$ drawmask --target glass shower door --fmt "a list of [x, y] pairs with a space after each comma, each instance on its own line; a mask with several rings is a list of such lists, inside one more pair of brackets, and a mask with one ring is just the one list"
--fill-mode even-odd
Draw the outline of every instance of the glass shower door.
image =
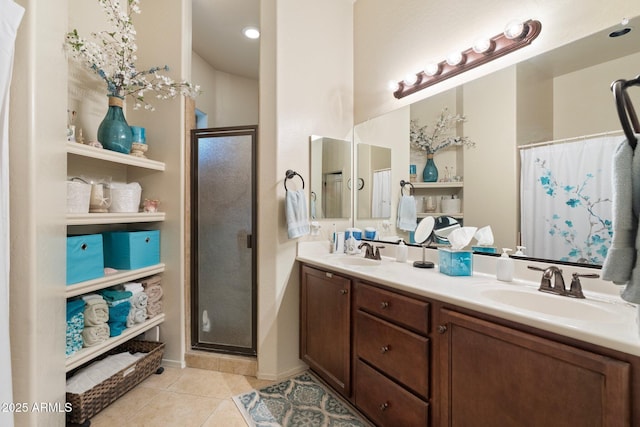
[[192, 165], [191, 223], [192, 227], [191, 277], [192, 347], [219, 352], [256, 355], [256, 273], [255, 216], [256, 181], [254, 176], [257, 127], [244, 127], [199, 129], [192, 131]]

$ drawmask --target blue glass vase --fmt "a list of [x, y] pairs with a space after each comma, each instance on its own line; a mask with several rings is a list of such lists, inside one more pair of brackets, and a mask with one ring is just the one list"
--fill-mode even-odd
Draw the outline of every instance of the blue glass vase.
[[99, 126], [97, 136], [98, 140], [102, 145], [106, 149], [126, 154], [130, 153], [133, 140], [133, 136], [130, 128], [126, 121], [122, 108], [123, 104], [123, 99], [115, 96], [109, 96], [109, 105], [107, 113], [105, 117]]
[[437, 182], [438, 178], [438, 170], [434, 162], [432, 154], [427, 154], [427, 161], [425, 166], [423, 170], [423, 182]]

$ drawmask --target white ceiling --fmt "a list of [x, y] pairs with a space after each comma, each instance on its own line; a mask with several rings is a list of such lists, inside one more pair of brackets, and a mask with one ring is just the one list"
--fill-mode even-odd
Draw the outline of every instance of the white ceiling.
[[248, 78], [258, 79], [259, 63], [259, 40], [249, 40], [242, 33], [243, 28], [251, 26], [259, 29], [260, 19], [259, 0], [192, 0], [192, 49], [216, 70]]

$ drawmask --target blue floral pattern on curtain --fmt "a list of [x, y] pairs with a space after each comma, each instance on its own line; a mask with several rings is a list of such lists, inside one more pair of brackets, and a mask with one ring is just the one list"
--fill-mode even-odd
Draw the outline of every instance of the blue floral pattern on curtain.
[[613, 232], [611, 219], [612, 215], [611, 163], [614, 150], [621, 137], [604, 136], [575, 142], [535, 147], [521, 150], [521, 216], [522, 244], [527, 247], [527, 254], [533, 257], [602, 265], [611, 242]]

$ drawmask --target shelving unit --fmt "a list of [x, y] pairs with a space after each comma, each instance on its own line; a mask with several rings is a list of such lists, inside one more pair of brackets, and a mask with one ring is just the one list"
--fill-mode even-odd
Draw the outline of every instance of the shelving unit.
[[66, 359], [65, 368], [67, 372], [74, 369], [123, 343], [152, 328], [159, 325], [165, 321], [165, 314], [160, 314], [142, 323], [138, 324], [132, 327], [125, 329], [120, 336], [110, 338], [102, 344], [94, 347], [86, 347]]
[[75, 142], [66, 141], [66, 147], [67, 153], [116, 163], [124, 165], [137, 167], [160, 171], [165, 171], [165, 163], [148, 159], [125, 154], [103, 149], [93, 147]]
[[[66, 359], [65, 368], [67, 372], [84, 364], [125, 342], [164, 322], [165, 314], [161, 314], [124, 330], [121, 335], [111, 338], [96, 346], [83, 348]], [[155, 171], [165, 171], [165, 163], [97, 148], [74, 142], [66, 142], [66, 151], [68, 155], [79, 156], [84, 158], [113, 163], [125, 168], [132, 167]], [[147, 267], [133, 270], [119, 271], [113, 274], [67, 286], [65, 290], [65, 298], [72, 298], [120, 284], [161, 273], [165, 271], [165, 263], [161, 263]], [[66, 214], [66, 226], [96, 226], [105, 225], [160, 222], [165, 221], [166, 215], [163, 211], [155, 213], [102, 213]]]
[[164, 212], [150, 213], [99, 213], [77, 214], [67, 214], [67, 225], [101, 225], [106, 224], [129, 223], [152, 222], [164, 221], [166, 216]]
[[114, 274], [83, 282], [67, 286], [65, 293], [66, 297], [69, 298], [80, 295], [93, 292], [119, 284], [160, 273], [165, 270], [165, 264], [161, 263], [156, 265], [139, 269], [122, 271]]
[[[415, 182], [411, 183], [415, 189], [414, 196], [418, 197], [425, 196], [432, 196], [439, 199], [443, 196], [454, 194], [462, 200], [462, 195], [464, 184], [461, 180], [454, 182]], [[463, 209], [458, 213], [445, 213], [438, 209], [433, 212], [424, 212], [424, 204], [422, 211], [417, 213], [417, 218], [424, 218], [428, 216], [434, 216], [436, 217], [444, 215], [450, 216], [454, 218], [461, 219], [464, 217]], [[438, 208], [440, 207], [440, 203], [438, 201]]]

